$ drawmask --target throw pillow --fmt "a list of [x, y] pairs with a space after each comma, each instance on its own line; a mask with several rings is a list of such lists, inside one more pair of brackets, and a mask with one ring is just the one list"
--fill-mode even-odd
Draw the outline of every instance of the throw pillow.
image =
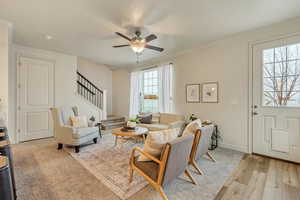
[[70, 117], [72, 124], [73, 127], [76, 128], [84, 128], [88, 127], [88, 123], [87, 118], [86, 116], [73, 116], [75, 117]]
[[138, 118], [140, 123], [145, 124], [151, 124], [152, 122], [152, 114], [147, 114], [149, 115], [138, 115], [137, 118]]
[[[161, 153], [165, 144], [177, 138], [178, 132], [181, 130], [178, 128], [174, 128], [176, 129], [170, 129], [158, 131], [149, 132], [146, 139], [143, 149], [145, 152], [157, 158], [160, 158]], [[150, 159], [145, 156], [141, 154], [138, 159], [138, 161], [151, 161]]]
[[72, 109], [74, 113], [75, 116], [79, 116], [79, 113], [78, 108], [79, 107], [75, 106], [73, 107], [72, 108]]
[[184, 136], [191, 133], [195, 133], [197, 129], [199, 129], [202, 125], [202, 124], [200, 119], [196, 119], [198, 120], [195, 120], [189, 123], [184, 130], [182, 136]]

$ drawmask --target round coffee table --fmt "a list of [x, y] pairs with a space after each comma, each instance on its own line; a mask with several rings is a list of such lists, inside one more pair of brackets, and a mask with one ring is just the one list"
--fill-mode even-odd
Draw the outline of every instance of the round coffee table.
[[117, 144], [118, 138], [121, 137], [121, 138], [128, 137], [132, 138], [133, 137], [137, 137], [142, 136], [143, 140], [144, 143], [145, 141], [145, 137], [148, 132], [148, 129], [146, 128], [140, 127], [136, 127], [136, 129], [134, 130], [123, 131], [121, 130], [122, 128], [113, 129], [112, 132], [113, 135], [115, 135], [115, 147]]

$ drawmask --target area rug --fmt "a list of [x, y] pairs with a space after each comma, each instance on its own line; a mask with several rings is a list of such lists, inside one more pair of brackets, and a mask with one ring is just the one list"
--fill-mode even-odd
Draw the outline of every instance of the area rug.
[[[142, 144], [128, 141], [126, 143], [122, 142], [115, 146], [114, 145], [114, 138], [111, 134], [107, 134], [102, 138], [98, 144], [85, 146], [80, 149], [80, 153], [76, 154], [73, 149], [67, 149], [71, 156], [80, 163], [99, 180], [118, 196], [123, 200], [128, 199], [148, 185], [148, 184], [140, 175], [135, 175], [133, 181], [130, 185], [128, 184], [129, 170], [129, 161], [131, 150], [134, 146], [140, 146]], [[194, 185], [187, 181], [184, 175], [175, 181], [169, 186], [165, 188], [165, 190], [170, 199], [181, 199], [190, 195], [191, 199], [213, 199], [227, 179], [238, 165], [242, 158], [243, 154], [235, 151], [219, 148], [212, 153], [217, 160], [216, 164], [212, 162], [205, 157], [198, 162], [205, 174], [204, 176], [197, 175], [192, 167], [190, 169], [199, 185]]]
[[98, 179], [118, 196], [123, 200], [127, 199], [134, 194], [139, 191], [143, 188], [148, 184], [145, 179], [140, 176], [135, 176], [132, 183], [130, 185], [128, 184], [129, 174], [129, 163], [131, 151], [134, 146], [141, 146], [141, 144], [129, 140], [127, 141], [118, 140], [118, 145], [115, 146], [114, 137], [110, 134], [108, 135], [104, 135], [97, 144], [85, 146], [80, 149], [80, 153], [74, 153], [74, 150], [68, 148], [67, 150], [71, 155], [74, 158], [93, 174]]

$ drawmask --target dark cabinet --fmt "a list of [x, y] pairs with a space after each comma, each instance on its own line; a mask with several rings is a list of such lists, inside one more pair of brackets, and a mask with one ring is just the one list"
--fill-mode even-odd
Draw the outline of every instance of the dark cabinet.
[[14, 200], [14, 197], [13, 190], [9, 165], [8, 158], [4, 156], [0, 156], [0, 199], [3, 200]]

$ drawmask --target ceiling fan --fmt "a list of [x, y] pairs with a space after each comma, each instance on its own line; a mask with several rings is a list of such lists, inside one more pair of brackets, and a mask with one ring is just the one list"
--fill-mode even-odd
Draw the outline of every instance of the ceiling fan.
[[136, 36], [132, 38], [130, 38], [121, 33], [117, 32], [115, 32], [117, 35], [129, 41], [129, 44], [112, 46], [115, 48], [125, 47], [130, 46], [135, 53], [137, 54], [141, 54], [145, 48], [161, 52], [165, 49], [155, 46], [149, 45], [148, 42], [152, 41], [158, 38], [157, 37], [157, 36], [153, 34], [146, 36], [148, 37], [143, 38], [141, 37], [141, 33], [140, 31], [136, 31], [135, 34]]

